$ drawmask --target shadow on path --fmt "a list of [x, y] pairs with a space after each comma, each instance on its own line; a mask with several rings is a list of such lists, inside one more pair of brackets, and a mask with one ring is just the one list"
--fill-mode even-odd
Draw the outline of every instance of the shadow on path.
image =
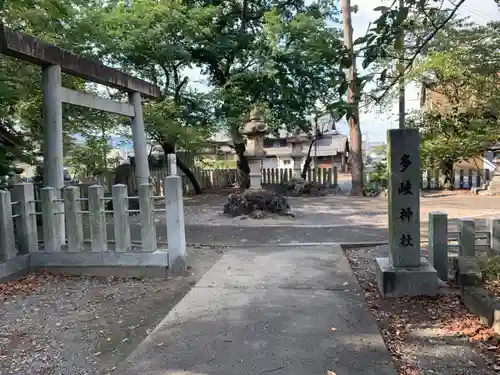
[[256, 374], [269, 373], [283, 375], [294, 374], [325, 375], [328, 370], [340, 374], [369, 375], [374, 374], [395, 375], [396, 371], [372, 315], [365, 306], [364, 298], [345, 256], [339, 246], [283, 247], [233, 249], [225, 254], [113, 374], [118, 375], [161, 375], [188, 374], [211, 375]]

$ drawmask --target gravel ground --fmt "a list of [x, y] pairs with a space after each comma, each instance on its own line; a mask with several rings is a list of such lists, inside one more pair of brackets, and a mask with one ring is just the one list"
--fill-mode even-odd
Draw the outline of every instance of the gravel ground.
[[204, 248], [189, 249], [190, 276], [168, 280], [160, 279], [137, 279], [55, 276], [47, 274], [28, 276], [0, 286], [0, 375], [25, 375], [32, 374], [55, 375], [85, 375], [110, 374], [116, 365], [128, 355], [175, 305], [216, 261], [222, 254], [222, 249]]
[[458, 297], [458, 290], [448, 287], [441, 288], [440, 293], [437, 297], [400, 298], [383, 300], [379, 295], [375, 278], [375, 258], [388, 255], [388, 246], [380, 246], [371, 248], [347, 249], [345, 252], [364, 292], [368, 306], [376, 318], [384, 340], [393, 357], [400, 375], [491, 375], [500, 373], [500, 356], [499, 337], [490, 329], [481, 325], [478, 318], [470, 314]]

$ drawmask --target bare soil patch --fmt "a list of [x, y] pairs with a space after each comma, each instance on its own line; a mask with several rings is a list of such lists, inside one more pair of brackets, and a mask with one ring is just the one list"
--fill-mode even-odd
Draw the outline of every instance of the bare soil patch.
[[0, 286], [0, 374], [5, 375], [45, 374], [50, 375], [84, 375], [111, 374], [116, 364], [123, 360], [185, 295], [222, 254], [221, 248], [189, 248], [190, 276], [172, 279], [144, 279], [54, 276], [49, 274], [30, 275]]
[[429, 374], [452, 375], [464, 374], [475, 375], [500, 374], [500, 351], [499, 338], [492, 329], [481, 325], [479, 319], [470, 313], [460, 301], [458, 290], [449, 287], [443, 288], [437, 297], [424, 297], [389, 299], [385, 300], [380, 298], [375, 278], [375, 257], [387, 256], [387, 246], [370, 248], [347, 249], [345, 252], [364, 292], [369, 308], [376, 318], [384, 340], [392, 355], [400, 375], [425, 375]]

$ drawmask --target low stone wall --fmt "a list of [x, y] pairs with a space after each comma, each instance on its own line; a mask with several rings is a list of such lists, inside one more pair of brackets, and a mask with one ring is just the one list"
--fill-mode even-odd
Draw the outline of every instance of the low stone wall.
[[500, 300], [489, 294], [487, 290], [483, 287], [483, 280], [481, 270], [477, 263], [475, 257], [457, 257], [455, 261], [455, 267], [456, 274], [455, 281], [460, 287], [462, 301], [467, 308], [474, 314], [480, 317], [482, 323], [491, 327], [498, 333], [500, 333]]

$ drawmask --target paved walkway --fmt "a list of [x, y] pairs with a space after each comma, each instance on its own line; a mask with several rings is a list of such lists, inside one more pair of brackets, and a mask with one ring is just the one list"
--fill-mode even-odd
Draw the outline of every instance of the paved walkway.
[[288, 375], [326, 375], [328, 370], [340, 375], [396, 374], [391, 358], [384, 344], [372, 315], [366, 308], [363, 294], [340, 247], [334, 246], [243, 248], [227, 252], [113, 374], [118, 375], [234, 375], [259, 374]]

